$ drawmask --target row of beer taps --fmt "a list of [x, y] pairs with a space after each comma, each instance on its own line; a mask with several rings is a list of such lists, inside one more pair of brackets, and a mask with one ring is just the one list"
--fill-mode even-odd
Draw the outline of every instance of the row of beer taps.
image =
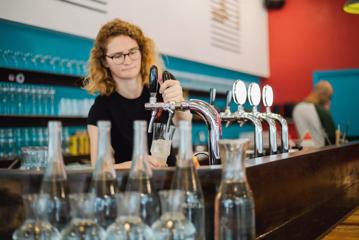
[[[232, 122], [236, 122], [242, 125], [246, 122], [249, 122], [254, 125], [254, 147], [255, 145], [254, 157], [263, 156], [264, 152], [263, 145], [263, 128], [262, 123], [266, 123], [268, 125], [269, 133], [269, 154], [275, 154], [281, 152], [289, 152], [288, 127], [287, 122], [280, 114], [272, 113], [270, 108], [273, 103], [273, 90], [269, 85], [265, 85], [262, 90], [262, 95], [258, 83], [250, 83], [247, 88], [244, 82], [240, 80], [238, 80], [233, 83], [232, 91], [226, 91], [226, 98], [225, 111], [220, 113], [222, 121], [226, 122], [227, 127]], [[278, 151], [277, 140], [277, 131], [276, 122], [279, 122], [281, 130], [281, 149]], [[237, 105], [237, 111], [231, 113], [230, 106], [232, 98]], [[245, 111], [244, 106], [247, 100], [252, 107], [251, 111]], [[262, 96], [262, 102], [265, 108], [265, 112], [259, 112], [258, 107], [261, 101]], [[214, 94], [210, 94], [212, 97]]]
[[[226, 107], [224, 111], [220, 113], [214, 108], [215, 93], [215, 89], [210, 89], [210, 99], [209, 103], [201, 100], [195, 99], [179, 102], [157, 102], [157, 98], [159, 89], [158, 74], [158, 70], [156, 66], [152, 66], [150, 70], [149, 79], [150, 100], [145, 105], [145, 109], [152, 111], [147, 132], [151, 133], [153, 123], [159, 110], [169, 111], [169, 115], [166, 126], [168, 128], [172, 120], [173, 115], [175, 111], [182, 111], [189, 110], [199, 115], [207, 125], [209, 139], [208, 143], [209, 161], [210, 165], [220, 164], [218, 140], [222, 138], [222, 121], [227, 123], [227, 127], [232, 122], [236, 122], [241, 125], [248, 121], [254, 125], [254, 144], [255, 148], [254, 157], [263, 156], [263, 131], [262, 122], [268, 123], [269, 129], [269, 142], [270, 154], [278, 154], [276, 121], [280, 122], [281, 130], [281, 148], [280, 152], [288, 152], [288, 128], [286, 120], [278, 114], [272, 113], [270, 109], [273, 102], [273, 93], [272, 88], [268, 85], [264, 86], [261, 93], [259, 85], [255, 83], [249, 84], [248, 89], [243, 81], [238, 80], [233, 83], [232, 91], [227, 91], [226, 96]], [[162, 81], [176, 78], [170, 73], [166, 70], [162, 74]], [[230, 107], [232, 98], [238, 107], [236, 112], [231, 112]], [[250, 112], [244, 110], [244, 104], [246, 103], [247, 97], [252, 109]], [[259, 112], [258, 109], [261, 99], [261, 95], [265, 108], [265, 112]]]

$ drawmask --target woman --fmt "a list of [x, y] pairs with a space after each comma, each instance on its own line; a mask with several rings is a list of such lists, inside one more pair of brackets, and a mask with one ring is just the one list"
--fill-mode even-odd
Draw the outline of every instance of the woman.
[[[144, 35], [141, 29], [134, 25], [119, 19], [114, 19], [103, 26], [100, 30], [95, 40], [94, 46], [91, 51], [89, 63], [88, 75], [85, 80], [85, 88], [88, 92], [93, 93], [98, 92], [99, 94], [90, 110], [88, 118], [88, 129], [91, 146], [91, 161], [94, 166], [97, 156], [98, 132], [96, 125], [98, 120], [110, 120], [112, 125], [111, 132], [112, 147], [114, 150], [114, 155], [116, 164], [115, 168], [129, 168], [131, 165], [131, 160], [133, 140], [133, 120], [144, 120], [149, 121], [151, 112], [144, 109], [144, 103], [149, 101], [150, 94], [147, 86], [149, 71], [151, 65], [161, 65], [152, 40]], [[182, 89], [179, 82], [171, 79], [163, 83], [160, 81], [160, 91], [164, 102], [176, 102], [184, 100]], [[191, 120], [192, 116], [189, 111], [182, 112], [176, 111], [174, 118], [174, 124], [179, 120]], [[156, 161], [150, 156], [149, 160], [152, 167], [157, 167]], [[152, 140], [150, 137], [149, 144]]]

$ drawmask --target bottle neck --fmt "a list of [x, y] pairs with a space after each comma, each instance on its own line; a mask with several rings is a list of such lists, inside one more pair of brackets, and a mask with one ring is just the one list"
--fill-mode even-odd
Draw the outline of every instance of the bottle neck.
[[111, 126], [107, 123], [104, 127], [103, 124], [99, 124], [98, 129], [98, 151], [96, 163], [95, 167], [95, 171], [93, 173], [93, 179], [95, 180], [112, 179], [116, 179], [116, 174], [114, 166], [114, 160], [112, 156], [111, 147], [111, 138], [110, 134]]
[[178, 156], [177, 165], [178, 167], [183, 168], [189, 167], [193, 166], [192, 155], [193, 157], [192, 142], [192, 131], [190, 122], [182, 121], [181, 121], [179, 125], [179, 135], [180, 139]]
[[246, 174], [244, 162], [245, 156], [245, 150], [248, 143], [241, 140], [220, 140], [221, 155], [222, 167], [223, 167], [222, 180], [239, 181], [246, 181]]
[[147, 126], [145, 121], [135, 121], [134, 124], [134, 137], [133, 148], [132, 161], [130, 173], [130, 177], [134, 178], [143, 177], [152, 177], [152, 171], [148, 163], [148, 153], [147, 138], [147, 134], [146, 130]]
[[66, 180], [67, 178], [63, 160], [61, 144], [61, 134], [62, 130], [61, 123], [55, 122], [49, 122], [48, 129], [49, 133], [48, 148], [48, 158], [47, 169], [46, 167], [44, 178], [45, 180], [49, 178], [52, 179], [55, 177], [58, 180]]

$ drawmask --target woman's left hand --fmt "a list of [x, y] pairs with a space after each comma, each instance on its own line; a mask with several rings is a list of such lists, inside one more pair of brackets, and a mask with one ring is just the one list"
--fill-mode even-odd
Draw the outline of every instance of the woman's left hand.
[[161, 93], [163, 98], [164, 102], [168, 103], [169, 102], [179, 102], [184, 101], [182, 88], [179, 81], [175, 80], [167, 80], [161, 84], [159, 92]]

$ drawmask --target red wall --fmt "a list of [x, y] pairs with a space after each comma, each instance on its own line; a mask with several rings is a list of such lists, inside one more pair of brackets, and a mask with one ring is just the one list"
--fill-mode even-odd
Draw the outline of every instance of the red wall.
[[275, 103], [282, 103], [302, 100], [312, 89], [312, 73], [316, 70], [328, 70], [354, 68], [359, 68], [359, 15], [347, 14], [342, 9], [345, 0], [286, 0], [286, 4], [282, 9], [269, 11], [269, 34], [270, 78], [264, 79], [263, 83], [271, 84], [274, 90], [275, 96]]

